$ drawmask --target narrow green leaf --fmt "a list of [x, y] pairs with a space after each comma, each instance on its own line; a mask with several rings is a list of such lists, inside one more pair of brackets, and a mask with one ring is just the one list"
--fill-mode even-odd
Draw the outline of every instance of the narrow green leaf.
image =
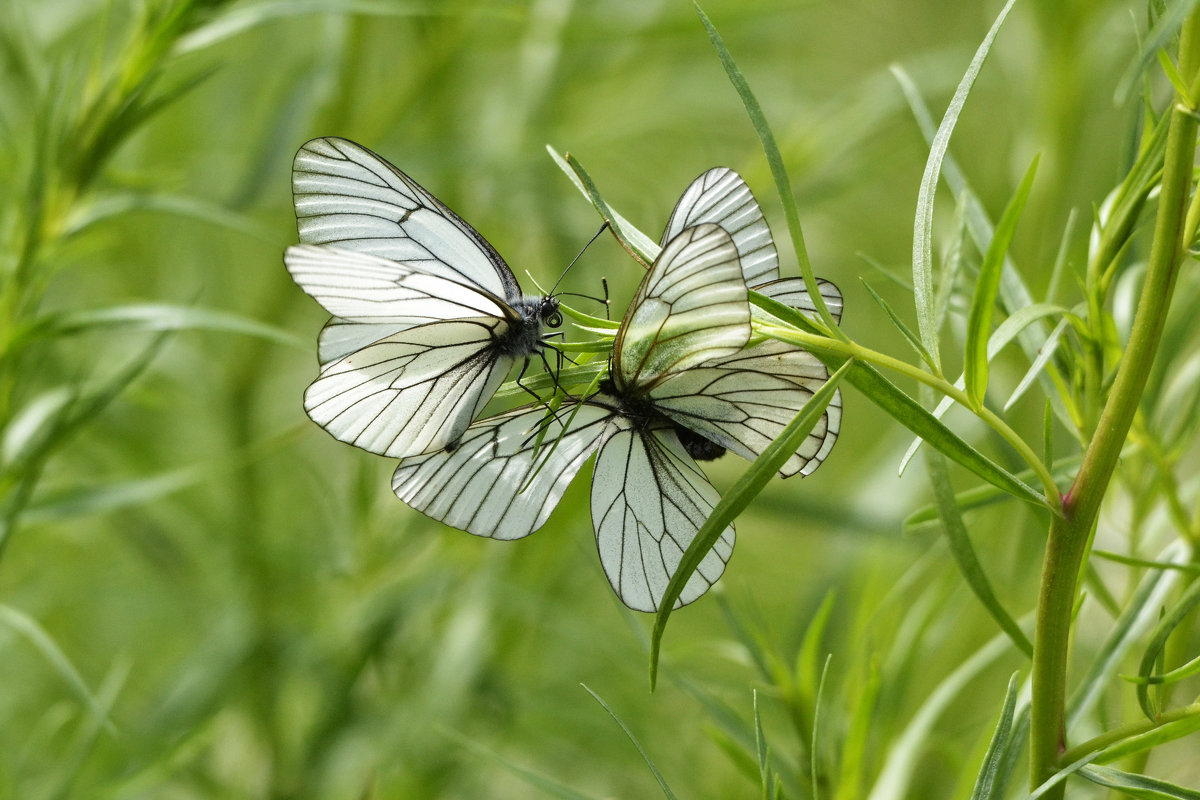
[[[828, 356], [814, 352], [817, 357], [830, 368], [837, 369], [845, 363], [853, 364], [845, 379], [878, 406], [918, 436], [973, 473], [1015, 497], [1045, 508], [1050, 508], [1041, 494], [977, 451], [940, 422], [937, 418], [919, 403], [896, 386], [870, 365], [855, 361], [846, 361], [843, 356]], [[804, 316], [787, 306], [762, 296], [751, 294], [751, 303], [787, 323], [809, 332], [820, 333]]]
[[1001, 771], [1006, 753], [1010, 742], [1019, 684], [1018, 679], [1019, 673], [1013, 673], [1009, 682], [999, 719], [991, 739], [978, 776], [969, 800], [999, 800], [1003, 796], [997, 791], [1004, 782]]
[[1139, 666], [1138, 675], [1147, 681], [1137, 686], [1137, 696], [1139, 704], [1149, 720], [1154, 721], [1157, 713], [1150, 698], [1149, 688], [1152, 684], [1149, 680], [1156, 664], [1164, 652], [1167, 640], [1178, 626], [1200, 603], [1200, 579], [1196, 579], [1183, 593], [1178, 601], [1162, 618], [1153, 631]]
[[969, 94], [997, 35], [1015, 0], [1008, 0], [981, 43], [957, 88], [933, 139], [919, 189], [913, 239], [913, 280], [919, 332], [924, 346], [936, 362], [940, 363], [939, 342], [932, 275], [932, 232], [934, 200], [939, 177], [953, 131]]
[[774, 179], [785, 214], [791, 239], [803, 279], [821, 320], [838, 337], [844, 337], [819, 291], [807, 251], [794, 194], [786, 168], [772, 132], [761, 107], [717, 30], [699, 4], [693, 0], [694, 6], [727, 75], [742, 101], [748, 116], [759, 138]]
[[152, 212], [179, 216], [219, 226], [264, 241], [275, 241], [275, 235], [269, 227], [252, 221], [245, 215], [197, 198], [179, 195], [123, 192], [109, 192], [79, 207], [69, 219], [63, 236], [73, 236], [100, 222], [132, 212]]
[[1031, 659], [1033, 650], [1032, 644], [1016, 622], [1003, 607], [995, 594], [971, 542], [960, 514], [944, 457], [939, 453], [927, 453], [927, 466], [938, 511], [951, 553], [970, 588], [989, 613], [1018, 649]]
[[1147, 559], [1142, 559], [1103, 550], [1093, 549], [1091, 555], [1128, 566], [1142, 568], [1160, 570], [1174, 570], [1194, 574], [1200, 574], [1200, 564], [1166, 562]]
[[798, 689], [801, 697], [807, 699], [815, 697], [819, 678], [818, 668], [819, 654], [824, 633], [828, 625], [834, 605], [834, 594], [831, 589], [826, 594], [807, 627], [797, 654], [795, 672]]
[[[1003, 411], [1008, 411], [1023, 395], [1043, 370], [1049, 361], [1056, 353], [1062, 333], [1066, 330], [1069, 320], [1064, 318], [1054, 328], [1038, 356], [1030, 366], [1003, 406]], [[1051, 403], [1050, 412], [1054, 411]], [[1049, 397], [1046, 402], [1050, 402]]]
[[624, 248], [637, 260], [646, 267], [654, 261], [661, 249], [656, 243], [614, 210], [604, 201], [591, 177], [579, 162], [569, 153], [564, 157], [547, 144], [547, 150], [551, 157], [574, 184], [608, 225]]
[[[1150, 31], [1142, 42], [1138, 53], [1121, 77], [1114, 92], [1114, 102], [1118, 105], [1124, 105], [1134, 87], [1139, 84], [1139, 79], [1149, 64], [1172, 37], [1177, 36], [1183, 20], [1197, 4], [1197, 0], [1176, 0], [1159, 15]], [[1186, 87], [1180, 91], [1180, 96], [1187, 97]]]
[[840, 769], [835, 800], [858, 800], [862, 795], [863, 782], [870, 767], [867, 756], [871, 751], [871, 737], [878, 720], [878, 698], [882, 683], [880, 666], [877, 659], [872, 658], [867, 666], [867, 679], [861, 684], [856, 684], [850, 716], [850, 724], [843, 741]]
[[663, 632], [677, 598], [704, 556], [709, 552], [724, 530], [764, 487], [803, 442], [824, 413], [838, 386], [853, 362], [848, 362], [832, 374], [829, 379], [809, 400], [797, 415], [771, 444], [767, 446], [731, 489], [724, 494], [683, 555], [665, 591], [658, 610], [652, 635], [650, 658], [650, 684], [652, 690], [656, 683], [658, 659]]
[[464, 748], [489, 759], [502, 766], [514, 775], [532, 786], [560, 800], [600, 800], [595, 796], [583, 794], [548, 777], [511, 761], [466, 735], [444, 726], [438, 726], [438, 731]]
[[[1157, 611], [1178, 582], [1178, 574], [1172, 571], [1154, 571], [1145, 575], [1093, 659], [1088, 670], [1067, 702], [1066, 713], [1068, 730], [1083, 719], [1109, 683], [1113, 674], [1130, 649], [1157, 620]], [[1185, 563], [1190, 561], [1190, 550], [1182, 540], [1175, 540], [1159, 556], [1160, 561], [1172, 563]]]
[[954, 699], [976, 680], [979, 673], [1003, 654], [1010, 651], [1010, 641], [1002, 634], [992, 638], [940, 682], [923, 703], [891, 748], [867, 800], [900, 800], [907, 796], [912, 777], [935, 738], [932, 734], [933, 725]]
[[822, 739], [821, 719], [822, 701], [827, 677], [833, 654], [829, 654], [826, 658], [821, 674], [814, 703], [814, 708], [810, 752], [810, 772], [812, 784], [812, 794], [813, 800], [820, 800], [819, 788], [820, 782], [820, 755]]
[[0, 621], [29, 642], [36, 649], [65, 684], [71, 688], [83, 705], [87, 707], [96, 720], [103, 723], [103, 727], [110, 732], [116, 732], [116, 728], [108, 717], [106, 707], [90, 690], [85, 681], [66, 655], [46, 630], [34, 619], [20, 610], [8, 605], [0, 605]]
[[[984, 507], [1011, 498], [1011, 494], [993, 485], [989, 484], [972, 487], [955, 494], [955, 501], [960, 511], [968, 511]], [[936, 504], [931, 503], [914, 510], [902, 523], [903, 533], [911, 534], [928, 526], [940, 523]], [[1051, 472], [1059, 481], [1066, 481], [1074, 474], [1082, 460], [1081, 455], [1075, 455], [1064, 459], [1053, 466]], [[1033, 470], [1027, 469], [1016, 474], [1017, 479], [1026, 482], [1035, 478]]]
[[1158, 713], [1150, 698], [1150, 688], [1153, 684], [1152, 677], [1153, 670], [1166, 647], [1166, 641], [1180, 624], [1196, 607], [1200, 606], [1200, 579], [1195, 579], [1175, 604], [1163, 616], [1154, 628], [1138, 668], [1138, 674], [1142, 680], [1138, 687], [1138, 703], [1147, 718], [1153, 722]]
[[964, 372], [966, 393], [977, 410], [983, 405], [988, 379], [988, 343], [991, 332], [991, 324], [1000, 284], [1001, 274], [1015, 229], [1029, 195], [1036, 172], [1039, 159], [1035, 157], [1001, 216], [981, 265], [968, 318], [966, 340], [964, 347]]
[[1053, 455], [1054, 451], [1053, 442], [1053, 413], [1051, 401], [1047, 398], [1045, 403], [1043, 425], [1043, 461], [1047, 464], [1053, 464]]
[[37, 330], [50, 334], [72, 334], [105, 327], [125, 327], [133, 330], [150, 331], [174, 331], [201, 330], [248, 335], [307, 351], [312, 349], [312, 342], [288, 331], [233, 312], [168, 304], [145, 303], [86, 310], [78, 310], [55, 313], [38, 321]]
[[964, 259], [963, 255], [965, 240], [967, 235], [966, 224], [966, 197], [961, 195], [956, 198], [953, 225], [954, 234], [942, 259], [942, 266], [938, 278], [934, 300], [934, 320], [935, 330], [941, 331], [949, 312], [950, 304], [958, 278], [962, 270]]
[[[671, 790], [657, 767], [650, 758], [636, 737], [628, 727], [602, 698], [585, 684], [580, 684], [602, 707], [620, 727], [630, 741], [635, 747], [649, 768], [665, 796], [671, 800], [676, 800], [676, 796]], [[757, 718], [757, 704], [756, 707], [756, 720]]]
[[72, 489], [41, 497], [27, 506], [23, 518], [25, 524], [37, 524], [90, 514], [100, 514], [147, 503], [199, 483], [207, 474], [197, 467], [185, 467], [149, 477]]
[[913, 348], [921, 359], [932, 369], [938, 369], [932, 357], [926, 350], [917, 337], [904, 323], [890, 306], [870, 285], [864, 278], [860, 278], [864, 286], [875, 301], [884, 311], [894, 325]]
[[1200, 791], [1183, 787], [1172, 783], [1147, 776], [1133, 774], [1108, 767], [1098, 766], [1088, 766], [1079, 770], [1078, 774], [1096, 784], [1115, 789], [1142, 800], [1200, 800]]

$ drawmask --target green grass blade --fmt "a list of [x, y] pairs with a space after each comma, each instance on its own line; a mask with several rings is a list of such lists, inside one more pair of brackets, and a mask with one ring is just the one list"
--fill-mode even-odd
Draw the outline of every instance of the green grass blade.
[[1166, 646], [1167, 639], [1200, 603], [1200, 579], [1196, 579], [1182, 594], [1176, 604], [1160, 619], [1151, 636], [1139, 665], [1138, 676], [1144, 680], [1137, 687], [1137, 696], [1140, 707], [1151, 722], [1155, 719], [1157, 712], [1150, 697], [1151, 675]]
[[829, 379], [809, 400], [797, 415], [722, 497], [683, 555], [661, 600], [652, 635], [650, 657], [650, 683], [652, 690], [656, 682], [658, 659], [663, 633], [675, 602], [694, 571], [728, 525], [761, 491], [780, 468], [797, 449], [818, 422], [835, 393], [838, 386], [853, 362], [848, 362], [832, 374]]
[[1002, 215], [981, 265], [968, 318], [966, 340], [964, 347], [964, 376], [967, 395], [977, 410], [983, 405], [988, 379], [988, 344], [991, 332], [991, 326], [1001, 275], [1015, 228], [1028, 198], [1039, 162], [1035, 157]]
[[920, 358], [932, 369], [937, 369], [932, 357], [922, 344], [920, 340], [903, 322], [891, 307], [870, 285], [865, 279], [859, 278], [871, 296], [883, 310], [897, 329], [913, 348]]
[[[1196, 5], [1198, 0], [1176, 0], [1165, 7], [1160, 13], [1154, 25], [1140, 45], [1140, 51], [1122, 75], [1114, 92], [1114, 102], [1119, 105], [1125, 104], [1134, 88], [1139, 85], [1140, 79], [1149, 64], [1155, 59], [1161, 48], [1165, 47], [1171, 38], [1177, 36], [1183, 20]], [[1185, 90], [1181, 95], [1186, 96]]]
[[1138, 775], [1103, 766], [1087, 766], [1078, 771], [1079, 775], [1098, 785], [1118, 790], [1140, 800], [1200, 800], [1200, 791], [1183, 787], [1166, 781], [1142, 775]]
[[77, 208], [68, 221], [63, 236], [75, 236], [93, 225], [132, 212], [150, 212], [173, 215], [214, 225], [264, 241], [275, 241], [275, 234], [271, 229], [250, 219], [246, 215], [200, 199], [181, 195], [122, 192], [108, 192]]
[[890, 750], [867, 800], [900, 800], [907, 796], [912, 777], [926, 754], [926, 750], [936, 738], [932, 736], [933, 725], [958, 695], [975, 681], [981, 671], [1009, 650], [1009, 640], [1002, 634], [991, 639], [942, 680], [924, 702]]
[[872, 733], [878, 720], [879, 696], [882, 685], [881, 667], [878, 659], [872, 658], [866, 666], [867, 680], [852, 693], [852, 710], [850, 714], [850, 724], [842, 744], [841, 760], [835, 800], [856, 800], [862, 796], [863, 784], [870, 765], [868, 755], [872, 753]]
[[197, 330], [248, 335], [309, 352], [313, 349], [311, 341], [288, 331], [233, 312], [158, 303], [145, 303], [86, 310], [76, 310], [57, 313], [40, 321], [35, 329], [44, 334], [73, 334], [106, 327], [125, 327], [133, 330], [154, 331], [176, 331]]
[[84, 706], [88, 708], [95, 719], [101, 722], [106, 730], [116, 733], [116, 728], [108, 717], [105, 704], [91, 692], [82, 676], [47, 631], [34, 619], [20, 610], [8, 605], [0, 605], [0, 621], [27, 641], [37, 650], [63, 682], [70, 687]]
[[[1048, 507], [1042, 495], [972, 447], [939, 421], [932, 413], [886, 378], [873, 366], [856, 361], [844, 362], [842, 357], [828, 357], [815, 353], [830, 368], [840, 368], [845, 362], [853, 365], [845, 380], [892, 417], [947, 456], [984, 480], [1014, 496], [1043, 508]], [[788, 306], [752, 293], [751, 303], [788, 323], [806, 331], [819, 333], [810, 321]]]
[[671, 790], [657, 767], [650, 758], [636, 737], [628, 727], [601, 697], [584, 683], [580, 685], [592, 696], [620, 727], [630, 741], [638, 751], [658, 783], [664, 795], [671, 800], [677, 800], [676, 796]]
[[1018, 677], [1020, 673], [1014, 673], [1010, 678], [1000, 716], [991, 739], [978, 776], [969, 800], [1001, 800], [1003, 794], [997, 789], [1002, 789], [1005, 779], [1001, 772], [1004, 762], [1004, 757], [1010, 743], [1019, 685]]
[[830, 653], [826, 658], [822, 669], [814, 701], [814, 705], [810, 751], [810, 773], [812, 785], [812, 794], [813, 800], [820, 800], [819, 788], [821, 771], [820, 766], [820, 744], [823, 740], [821, 737], [823, 733], [821, 726], [822, 701], [829, 669], [833, 657]]
[[773, 134], [760, 105], [724, 43], [723, 39], [696, 0], [693, 4], [728, 77], [741, 99], [752, 124], [760, 140], [780, 197], [794, 250], [796, 254], [803, 279], [820, 318], [835, 336], [844, 336], [829, 311], [818, 289], [806, 246], [794, 194], [788, 174]]
[[565, 157], [559, 154], [547, 144], [547, 150], [551, 157], [596, 210], [603, 221], [607, 222], [609, 227], [622, 245], [633, 257], [645, 266], [653, 263], [661, 249], [656, 242], [642, 232], [625, 218], [616, 212], [604, 201], [591, 177], [579, 162], [568, 153]]
[[1014, 645], [1028, 657], [1032, 658], [1033, 649], [1032, 644], [1016, 622], [1003, 607], [995, 594], [970, 540], [958, 507], [945, 459], [940, 453], [927, 453], [927, 467], [938, 511], [951, 553], [971, 590], [996, 622], [1012, 641]]
[[[1130, 649], [1158, 619], [1158, 610], [1178, 583], [1178, 574], [1173, 571], [1159, 570], [1145, 575], [1093, 659], [1088, 670], [1068, 700], [1066, 717], [1068, 729], [1079, 722], [1100, 696], [1115, 671]], [[1160, 561], [1174, 563], [1187, 563], [1191, 561], [1188, 547], [1181, 541], [1175, 541], [1158, 556]]]
[[981, 43], [956, 90], [933, 139], [919, 188], [913, 243], [913, 278], [918, 327], [922, 342], [935, 361], [940, 363], [939, 338], [932, 273], [933, 269], [932, 236], [934, 200], [942, 166], [952, 135], [962, 109], [995, 39], [1015, 0], [1008, 0]]

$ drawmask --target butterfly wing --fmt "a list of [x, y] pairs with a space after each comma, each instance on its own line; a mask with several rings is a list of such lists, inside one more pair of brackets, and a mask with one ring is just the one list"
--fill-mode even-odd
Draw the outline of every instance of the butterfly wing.
[[425, 272], [406, 262], [399, 262], [371, 254], [336, 247], [307, 245], [289, 247], [285, 252], [285, 264], [296, 283], [328, 312], [345, 323], [390, 326], [395, 333], [409, 326], [433, 321], [480, 317], [513, 318], [514, 312], [503, 299], [464, 283]]
[[367, 148], [341, 138], [319, 138], [306, 143], [298, 151], [293, 164], [293, 194], [300, 238], [302, 244], [329, 245], [363, 252], [406, 264], [425, 272], [472, 285], [513, 303], [522, 296], [514, 274], [492, 246], [469, 224], [404, 173]]
[[710, 223], [686, 229], [667, 243], [638, 288], [618, 332], [613, 349], [614, 381], [620, 393], [639, 392], [667, 375], [716, 358], [728, 356], [740, 351], [750, 339], [750, 314], [747, 290], [732, 238], [721, 228]]
[[[514, 362], [513, 357], [496, 353], [493, 343], [507, 323], [494, 317], [436, 322], [412, 327], [359, 348], [324, 365], [317, 379], [308, 387], [303, 401], [309, 417], [339, 440], [385, 456], [402, 458], [433, 451], [456, 442], [497, 389]], [[324, 355], [331, 355], [327, 344]]]
[[719, 167], [706, 171], [690, 184], [677, 203], [669, 219], [660, 243], [664, 245], [686, 229], [705, 223], [716, 224], [725, 230], [733, 239], [747, 284], [752, 284], [778, 279], [778, 256], [769, 228], [762, 212], [750, 189], [737, 173], [727, 168]]
[[[477, 422], [468, 428], [455, 449], [402, 460], [392, 478], [392, 488], [400, 499], [427, 516], [479, 536], [509, 540], [525, 537], [543, 525], [570, 482], [593, 450], [611, 415], [611, 410], [592, 405], [578, 404], [559, 408], [554, 416], [543, 406], [526, 408]], [[545, 429], [539, 445], [536, 432]]]
[[[591, 496], [592, 517], [601, 564], [616, 594], [631, 609], [654, 613], [683, 555], [720, 498], [670, 429], [640, 430], [626, 418], [617, 415], [609, 426], [595, 464]], [[695, 570], [677, 601], [676, 608], [696, 600], [721, 576], [734, 547], [734, 531], [731, 524]]]
[[[675, 422], [750, 460], [756, 458], [791, 422], [817, 390], [830, 378], [825, 365], [806, 350], [775, 340], [765, 340], [731, 356], [711, 360], [698, 367], [672, 375], [651, 389], [649, 395], [655, 406]], [[840, 429], [842, 396], [838, 391], [804, 442], [779, 471], [784, 478], [799, 473], [807, 476], [820, 465], [832, 449]], [[770, 297], [786, 291], [792, 300], [809, 300], [800, 280], [793, 281], [781, 281], [759, 288]]]

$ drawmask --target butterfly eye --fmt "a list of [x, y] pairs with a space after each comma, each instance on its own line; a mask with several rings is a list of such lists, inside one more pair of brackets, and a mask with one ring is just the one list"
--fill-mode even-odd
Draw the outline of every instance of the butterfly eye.
[[559, 328], [563, 322], [563, 318], [560, 312], [555, 311], [546, 321], [546, 325], [551, 328]]

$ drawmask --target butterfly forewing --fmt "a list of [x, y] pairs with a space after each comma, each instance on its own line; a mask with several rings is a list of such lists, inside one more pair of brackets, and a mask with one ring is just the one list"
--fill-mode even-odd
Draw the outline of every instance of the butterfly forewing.
[[504, 301], [463, 283], [425, 272], [410, 265], [365, 253], [328, 246], [292, 246], [285, 253], [285, 264], [296, 283], [328, 312], [346, 322], [370, 324], [387, 323], [401, 326], [441, 320], [486, 316], [509, 317], [512, 311]]
[[344, 139], [324, 138], [309, 141], [297, 153], [293, 167], [293, 194], [300, 237], [302, 244], [329, 245], [365, 252], [399, 262], [405, 262], [428, 273], [473, 284], [511, 302], [522, 296], [512, 271], [486, 240], [469, 224], [398, 169], [368, 149]]
[[393, 475], [392, 488], [400, 499], [433, 518], [476, 535], [500, 539], [520, 539], [542, 526], [579, 468], [590, 455], [613, 413], [609, 409], [593, 405], [562, 406], [553, 415], [542, 405], [483, 420], [469, 427], [455, 449], [403, 460]]
[[[595, 466], [591, 497], [592, 516], [601, 563], [614, 591], [628, 607], [645, 612], [655, 612], [684, 553], [719, 500], [719, 495], [683, 448], [671, 429], [640, 430], [624, 417], [616, 417], [603, 442]], [[685, 605], [702, 595], [721, 576], [734, 546], [734, 530], [729, 525], [686, 584], [674, 607]]]
[[664, 245], [684, 230], [705, 223], [717, 224], [731, 236], [736, 247], [746, 281], [750, 285], [778, 278], [778, 255], [767, 223], [759, 206], [749, 188], [737, 173], [727, 168], [718, 167], [706, 171], [689, 185], [675, 207], [665, 229], [660, 243]]
[[614, 345], [614, 381], [620, 391], [631, 391], [651, 384], [666, 374], [738, 352], [750, 339], [748, 294], [732, 239], [718, 226], [708, 224], [685, 230], [666, 245], [640, 285], [622, 323]]

